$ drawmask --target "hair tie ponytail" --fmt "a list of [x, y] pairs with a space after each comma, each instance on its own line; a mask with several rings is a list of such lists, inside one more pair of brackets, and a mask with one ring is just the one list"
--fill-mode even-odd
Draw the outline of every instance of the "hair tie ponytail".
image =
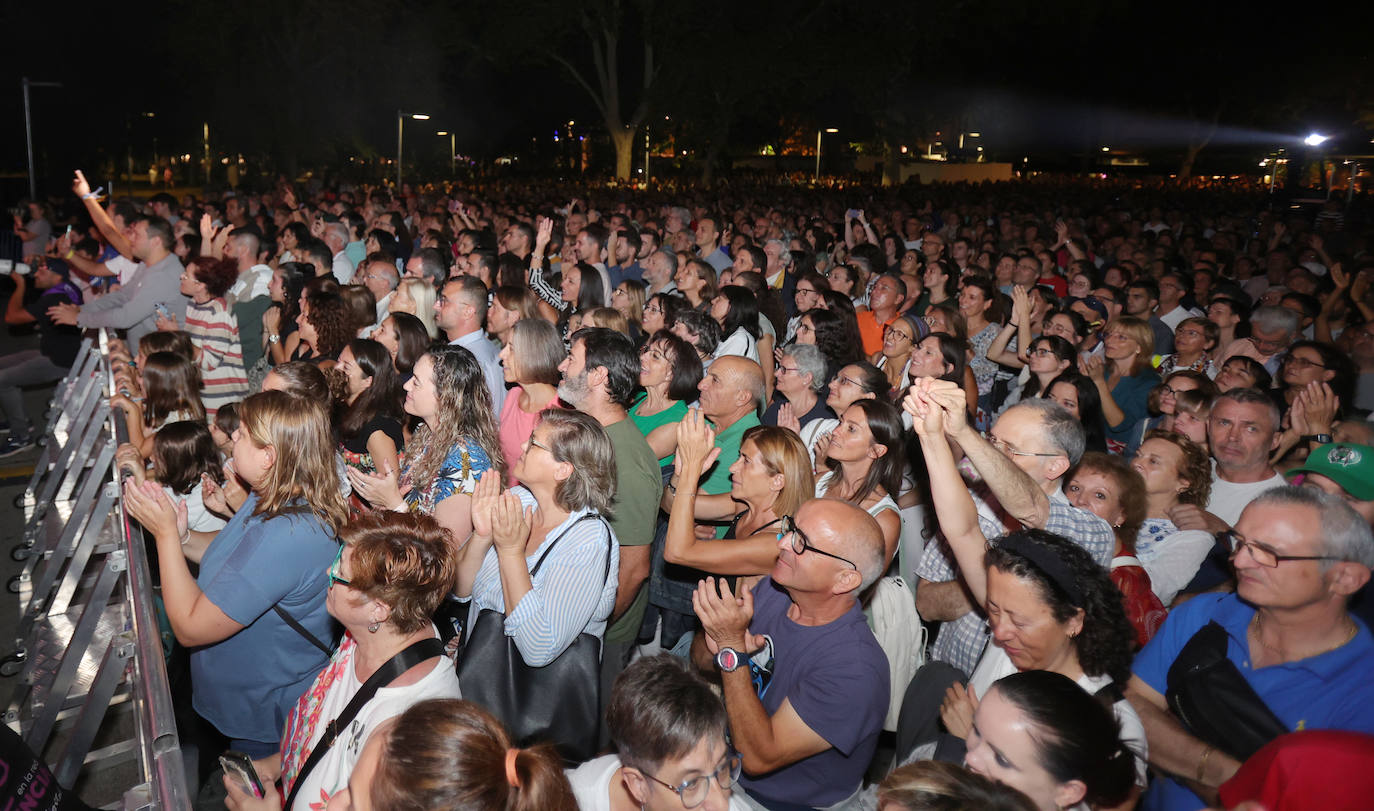
[[505, 772], [508, 785], [512, 788], [519, 788], [520, 784], [516, 767], [517, 759], [521, 750], [517, 748], [509, 748], [506, 750], [505, 763]]

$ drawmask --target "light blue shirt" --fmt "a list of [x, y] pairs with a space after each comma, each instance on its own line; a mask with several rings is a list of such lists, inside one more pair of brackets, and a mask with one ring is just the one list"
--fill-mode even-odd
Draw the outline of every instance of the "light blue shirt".
[[460, 346], [469, 350], [474, 356], [482, 369], [487, 387], [492, 396], [493, 415], [499, 418], [506, 394], [503, 368], [498, 356], [498, 351], [488, 339], [484, 331], [476, 330], [451, 341], [449, 345]]
[[[549, 532], [540, 547], [525, 560], [531, 569], [548, 549], [548, 554], [532, 580], [532, 587], [505, 618], [504, 631], [514, 642], [526, 664], [537, 668], [552, 662], [584, 632], [602, 639], [615, 602], [618, 585], [619, 544], [605, 520], [577, 521], [593, 511], [583, 509], [572, 513], [563, 523]], [[489, 548], [474, 581], [469, 621], [470, 627], [483, 609], [506, 613], [496, 549]], [[536, 505], [533, 495], [522, 486], [511, 489], [527, 508]], [[547, 549], [556, 540], [556, 547]]]

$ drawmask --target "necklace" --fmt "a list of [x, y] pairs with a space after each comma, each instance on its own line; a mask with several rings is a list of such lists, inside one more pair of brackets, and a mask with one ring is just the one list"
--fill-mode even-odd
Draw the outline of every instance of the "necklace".
[[1341, 641], [1318, 652], [1298, 657], [1288, 658], [1283, 651], [1271, 645], [1264, 640], [1262, 633], [1261, 613], [1257, 610], [1252, 621], [1255, 638], [1263, 648], [1277, 656], [1281, 662], [1298, 661], [1323, 655], [1339, 648], [1349, 643], [1358, 634], [1358, 626], [1347, 617], [1346, 622], [1349, 627], [1348, 632]]

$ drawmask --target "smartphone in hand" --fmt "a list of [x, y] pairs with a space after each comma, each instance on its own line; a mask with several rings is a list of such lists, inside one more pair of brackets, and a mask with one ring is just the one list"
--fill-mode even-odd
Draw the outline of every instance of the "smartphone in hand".
[[265, 790], [262, 783], [257, 774], [250, 758], [243, 752], [231, 750], [223, 753], [219, 759], [221, 765], [225, 772], [238, 786], [244, 794], [257, 798], [265, 797]]

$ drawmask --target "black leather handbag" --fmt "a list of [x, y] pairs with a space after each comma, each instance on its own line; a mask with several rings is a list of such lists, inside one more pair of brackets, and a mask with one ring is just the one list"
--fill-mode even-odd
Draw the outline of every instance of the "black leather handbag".
[[1190, 733], [1233, 758], [1244, 761], [1273, 739], [1290, 731], [1272, 712], [1226, 654], [1228, 639], [1226, 631], [1213, 620], [1198, 631], [1183, 648], [1168, 671], [1166, 697], [1170, 708]]
[[[504, 613], [488, 608], [480, 611], [462, 648], [457, 669], [463, 698], [478, 703], [503, 722], [518, 747], [543, 742], [553, 743], [568, 763], [588, 761], [597, 754], [600, 705], [601, 638], [581, 632], [567, 649], [553, 661], [539, 668], [527, 665], [513, 640], [504, 633]], [[587, 520], [605, 521], [598, 514], [581, 517], [550, 543], [530, 571], [532, 580], [553, 548], [573, 527]], [[603, 584], [610, 575], [611, 544], [615, 539], [607, 526], [607, 551]]]

